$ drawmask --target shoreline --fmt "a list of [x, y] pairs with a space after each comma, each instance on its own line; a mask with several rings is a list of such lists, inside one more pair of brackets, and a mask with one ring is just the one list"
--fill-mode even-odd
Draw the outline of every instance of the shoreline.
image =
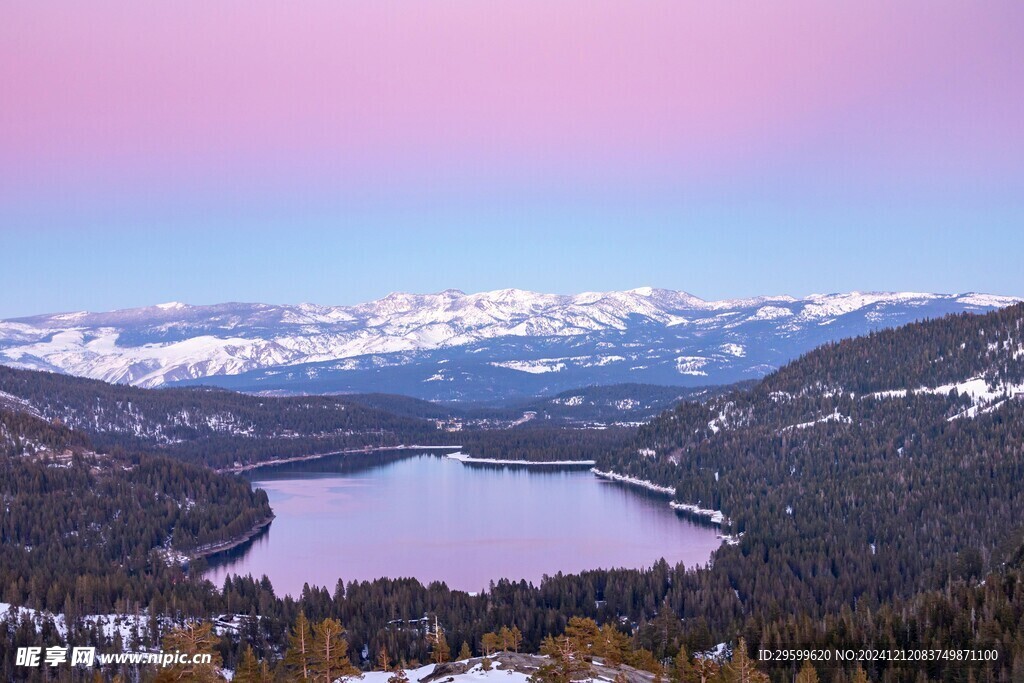
[[270, 525], [275, 520], [276, 516], [272, 511], [269, 517], [257, 523], [247, 531], [239, 535], [215, 544], [211, 546], [207, 546], [196, 549], [187, 553], [187, 562], [191, 563], [194, 559], [205, 558], [237, 547], [249, 541]]
[[626, 475], [622, 475], [612, 471], [602, 471], [594, 467], [590, 471], [597, 476], [597, 477], [641, 488], [664, 495], [671, 496], [675, 496], [675, 488], [671, 487], [661, 486], [649, 481], [640, 479]]
[[460, 446], [431, 446], [409, 445], [398, 445], [396, 446], [370, 447], [338, 450], [329, 452], [275, 459], [213, 470], [219, 474], [239, 474], [263, 467], [309, 461], [335, 455], [358, 454], [388, 451], [396, 451], [409, 450], [413, 451], [436, 450], [458, 450]]
[[[697, 505], [669, 500], [669, 506], [678, 514], [682, 514], [700, 523], [712, 524], [720, 528], [731, 523], [722, 511], [703, 508]], [[674, 498], [675, 494], [675, 488], [658, 485], [652, 482], [621, 474], [611, 471], [601, 471], [594, 466], [591, 470], [597, 477], [633, 486]], [[732, 544], [733, 537], [726, 535], [721, 536], [725, 542]]]
[[466, 455], [460, 452], [448, 454], [446, 457], [463, 463], [478, 464], [536, 466], [593, 466], [597, 462], [593, 460], [538, 461], [502, 459], [496, 459], [478, 458]]

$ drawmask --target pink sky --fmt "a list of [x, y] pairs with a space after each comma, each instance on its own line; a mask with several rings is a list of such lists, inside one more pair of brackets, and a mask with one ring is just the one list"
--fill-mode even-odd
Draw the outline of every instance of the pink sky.
[[229, 176], [260, 192], [297, 183], [394, 185], [539, 177], [613, 185], [618, 182], [725, 178], [779, 168], [790, 174], [824, 168], [859, 178], [912, 173], [973, 178], [1021, 173], [1024, 143], [1024, 5], [1018, 2], [608, 2], [442, 2], [101, 2], [83, 3], [7, 2], [0, 28], [0, 176], [9, 193], [149, 191], [182, 184], [210, 189]]

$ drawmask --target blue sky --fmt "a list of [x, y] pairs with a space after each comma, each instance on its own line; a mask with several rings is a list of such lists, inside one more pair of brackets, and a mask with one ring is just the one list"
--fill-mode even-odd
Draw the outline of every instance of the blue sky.
[[11, 2], [0, 25], [0, 94], [0, 318], [68, 310], [106, 310], [176, 300], [199, 304], [230, 300], [351, 304], [397, 291], [482, 290], [510, 287], [565, 293], [650, 286], [682, 289], [706, 298], [862, 290], [977, 291], [1024, 296], [1024, 3], [1014, 0], [983, 3], [868, 0], [851, 3], [789, 0], [766, 4], [595, 1], [565, 2], [304, 3], [300, 6], [264, 1], [159, 5], [107, 0], [59, 7], [40, 2]]
[[[982, 207], [942, 201], [930, 207], [913, 203], [873, 205], [739, 202], [697, 206], [634, 203], [496, 204], [471, 211], [448, 205], [384, 207], [347, 211], [335, 206], [296, 210], [295, 206], [173, 210], [163, 206], [151, 214], [125, 210], [80, 211], [74, 215], [75, 229], [37, 226], [0, 232], [6, 257], [0, 275], [0, 318], [69, 310], [108, 310], [177, 300], [197, 304], [236, 301], [291, 303], [353, 304], [398, 291], [431, 292], [453, 287], [469, 292], [511, 287], [558, 293], [629, 288], [644, 285], [685, 290], [708, 299], [767, 294], [803, 294], [852, 290], [975, 291], [1024, 296], [1022, 210], [1011, 202]], [[8, 212], [8, 220], [31, 223], [25, 215]]]

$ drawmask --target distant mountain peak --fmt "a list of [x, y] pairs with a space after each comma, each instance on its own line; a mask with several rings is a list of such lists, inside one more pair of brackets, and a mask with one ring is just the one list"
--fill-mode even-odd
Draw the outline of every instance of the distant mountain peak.
[[154, 307], [163, 310], [178, 310], [183, 309], [188, 307], [188, 305], [181, 302], [173, 301], [165, 303], [157, 304]]
[[628, 290], [559, 295], [509, 288], [468, 294], [452, 288], [433, 294], [394, 292], [378, 300], [350, 306], [237, 303], [190, 305], [179, 302], [101, 313], [63, 313], [0, 321], [0, 363], [147, 386], [204, 380], [251, 390], [347, 391], [382, 390], [430, 398], [553, 393], [578, 386], [627, 382], [666, 384], [709, 384], [755, 378], [823, 342], [924, 318], [965, 311], [983, 312], [1008, 305], [1019, 299], [987, 294], [937, 294], [906, 292], [854, 292], [810, 295], [805, 297], [771, 296], [706, 301], [686, 292], [643, 286]]

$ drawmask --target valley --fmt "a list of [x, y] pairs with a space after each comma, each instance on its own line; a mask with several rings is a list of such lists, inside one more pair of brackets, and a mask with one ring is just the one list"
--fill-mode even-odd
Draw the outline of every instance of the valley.
[[[965, 665], [971, 676], [1000, 678], [1024, 659], [1016, 634], [1024, 627], [1024, 526], [1024, 400], [1024, 303], [985, 314], [951, 315], [823, 345], [756, 382], [701, 390], [641, 424], [613, 423], [590, 427], [553, 418], [518, 419], [525, 404], [512, 408], [439, 404], [392, 396], [254, 396], [207, 388], [146, 389], [51, 373], [0, 367], [0, 447], [4, 469], [0, 588], [13, 609], [0, 624], [0, 643], [35, 642], [58, 616], [72, 641], [96, 639], [86, 615], [134, 612], [156, 632], [187, 617], [233, 624], [218, 645], [223, 661], [236, 667], [249, 646], [263, 662], [279, 662], [298, 614], [344, 622], [356, 664], [367, 669], [380, 647], [407, 660], [426, 661], [433, 647], [426, 631], [389, 625], [433, 618], [452, 639], [479, 654], [486, 633], [516, 625], [525, 651], [536, 652], [573, 619], [589, 619], [618, 631], [651, 673], [665, 659], [743, 640], [751, 647], [850, 645], [956, 646], [999, 651], [999, 660]], [[890, 661], [867, 667], [871, 678], [914, 679], [920, 668]], [[600, 480], [583, 465], [577, 470], [471, 462], [592, 462]], [[202, 558], [202, 549], [241, 541], [274, 514], [270, 527], [220, 557]], [[35, 626], [18, 626], [19, 610], [34, 610]], [[796, 671], [776, 663], [768, 671], [781, 681]], [[933, 662], [926, 674], [938, 678], [952, 670]], [[601, 396], [599, 391], [579, 389], [562, 398]], [[619, 397], [646, 391], [631, 385], [613, 390]], [[467, 455], [467, 462], [422, 452]], [[583, 398], [555, 405], [586, 406]]]

